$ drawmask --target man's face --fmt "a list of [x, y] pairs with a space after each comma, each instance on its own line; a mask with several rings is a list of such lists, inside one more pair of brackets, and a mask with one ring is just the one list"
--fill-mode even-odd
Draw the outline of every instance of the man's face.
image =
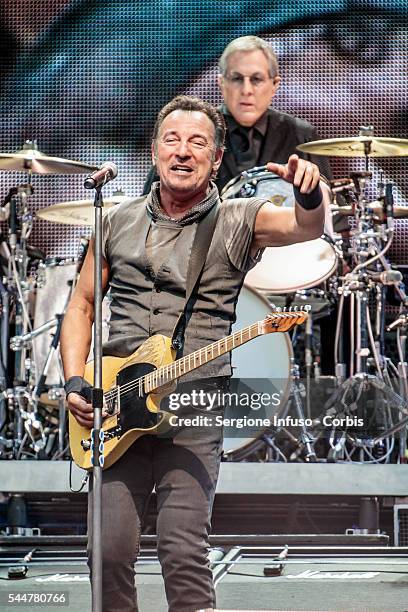
[[161, 194], [166, 193], [179, 200], [191, 199], [198, 195], [206, 193], [210, 177], [213, 171], [217, 170], [221, 162], [222, 150], [216, 150], [214, 125], [207, 115], [199, 111], [192, 111], [176, 110], [169, 114], [161, 124], [156, 144], [152, 149], [153, 161], [156, 165], [160, 179]]
[[241, 125], [247, 127], [252, 127], [266, 111], [280, 84], [280, 77], [271, 78], [267, 59], [262, 50], [258, 49], [253, 51], [237, 51], [231, 54], [228, 60], [226, 76], [219, 76], [219, 85], [227, 108], [237, 122]]

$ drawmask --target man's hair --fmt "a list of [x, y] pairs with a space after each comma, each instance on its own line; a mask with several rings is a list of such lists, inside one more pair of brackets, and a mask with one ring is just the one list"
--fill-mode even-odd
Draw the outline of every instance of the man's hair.
[[180, 95], [173, 99], [160, 110], [155, 123], [153, 131], [153, 141], [156, 147], [157, 140], [161, 125], [166, 117], [175, 110], [190, 111], [196, 111], [201, 112], [208, 116], [215, 128], [215, 145], [217, 149], [223, 148], [224, 146], [226, 127], [223, 115], [214, 107], [209, 103], [198, 98], [184, 95]]
[[219, 73], [223, 76], [225, 76], [228, 68], [228, 58], [234, 53], [239, 51], [246, 52], [257, 50], [261, 50], [264, 54], [268, 62], [270, 77], [273, 78], [279, 74], [279, 69], [277, 55], [269, 44], [261, 38], [252, 35], [237, 38], [230, 42], [224, 50], [219, 60]]

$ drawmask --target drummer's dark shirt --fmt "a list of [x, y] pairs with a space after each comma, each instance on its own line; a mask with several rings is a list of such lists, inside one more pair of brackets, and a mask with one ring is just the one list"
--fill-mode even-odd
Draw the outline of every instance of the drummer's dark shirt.
[[229, 114], [226, 107], [224, 113], [231, 144], [231, 149], [234, 153], [237, 168], [239, 172], [255, 167], [258, 163], [266, 134], [268, 125], [267, 112], [250, 128], [245, 127], [236, 122], [233, 116]]

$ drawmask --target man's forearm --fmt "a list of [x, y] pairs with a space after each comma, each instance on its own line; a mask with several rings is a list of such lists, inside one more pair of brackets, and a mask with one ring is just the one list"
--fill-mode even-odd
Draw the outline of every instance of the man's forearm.
[[92, 337], [92, 321], [87, 313], [81, 308], [74, 305], [70, 305], [67, 310], [62, 327], [61, 334], [61, 355], [64, 371], [64, 375], [66, 380], [72, 376], [83, 376], [85, 364], [88, 358]]
[[324, 233], [325, 212], [326, 200], [328, 196], [325, 189], [321, 190], [319, 184], [314, 193], [310, 194], [300, 194], [295, 192], [296, 199], [295, 212], [297, 231], [301, 240], [312, 240], [320, 237]]

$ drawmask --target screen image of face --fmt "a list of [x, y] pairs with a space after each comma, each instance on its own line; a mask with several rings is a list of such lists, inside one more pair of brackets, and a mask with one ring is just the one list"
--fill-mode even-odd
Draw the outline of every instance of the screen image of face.
[[[172, 19], [172, 9], [159, 16], [148, 3], [136, 13], [134, 3], [124, 1], [119, 8], [108, 3], [70, 2], [63, 0], [41, 3], [41, 7], [22, 9], [25, 4], [2, 0], [1, 28], [7, 41], [2, 58], [2, 115], [5, 128], [0, 135], [0, 151], [7, 152], [18, 150], [26, 139], [36, 139], [40, 149], [48, 154], [95, 164], [111, 159], [119, 166], [118, 178], [107, 190], [108, 195], [118, 186], [129, 195], [140, 195], [150, 164], [150, 139], [155, 118], [162, 105], [179, 93], [195, 94], [217, 105], [224, 101], [217, 83], [218, 74], [217, 61], [226, 45], [235, 37], [245, 34], [259, 35], [272, 45], [278, 56], [281, 81], [279, 88], [268, 82], [260, 106], [270, 100], [274, 108], [309, 121], [323, 138], [357, 136], [361, 126], [372, 125], [377, 136], [405, 137], [406, 133], [407, 90], [403, 76], [407, 71], [407, 28], [398, 2], [369, 3], [364, 11], [355, 3], [338, 3], [336, 13], [319, 2], [311, 8], [307, 3], [289, 18], [283, 2], [272, 13], [262, 1], [252, 3], [256, 18], [250, 25], [240, 20], [245, 3], [237, 3], [236, 14], [228, 19], [222, 8], [205, 1], [191, 29], [181, 32], [193, 9], [192, 3], [186, 2], [178, 20]], [[35, 177], [36, 190], [32, 200], [34, 210], [59, 202], [85, 198], [81, 177]], [[72, 254], [79, 230], [37, 221], [32, 236], [50, 254]], [[393, 182], [396, 201], [404, 205], [408, 188], [403, 158], [371, 160], [373, 199], [380, 168], [386, 179]], [[334, 177], [347, 176], [351, 169], [361, 169], [365, 160], [330, 159]], [[0, 175], [0, 185], [5, 192], [16, 178], [3, 171]], [[408, 257], [402, 240], [397, 239], [398, 252], [402, 258]], [[398, 225], [402, 237], [406, 222], [400, 221]]]

